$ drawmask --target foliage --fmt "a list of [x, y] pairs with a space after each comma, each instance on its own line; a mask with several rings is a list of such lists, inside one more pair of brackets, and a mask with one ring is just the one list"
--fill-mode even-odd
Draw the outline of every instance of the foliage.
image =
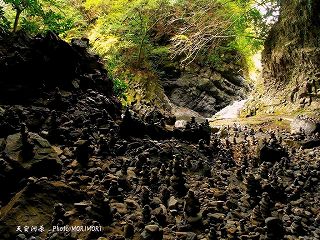
[[127, 101], [126, 92], [128, 88], [128, 85], [126, 79], [127, 74], [123, 72], [119, 72], [118, 70], [119, 70], [118, 62], [116, 56], [109, 59], [108, 59], [106, 67], [107, 67], [109, 76], [113, 81], [114, 84], [113, 89], [116, 96], [124, 103]]
[[251, 56], [261, 49], [266, 35], [278, 10], [278, 0], [67, 0], [2, 0], [9, 11], [5, 14], [1, 6], [0, 11], [1, 26], [7, 28], [10, 24], [15, 32], [19, 27], [32, 33], [36, 33], [49, 30], [55, 31], [66, 39], [85, 36], [89, 38], [92, 49], [106, 60], [106, 67], [114, 83], [115, 93], [125, 101], [125, 95], [133, 79], [137, 79], [137, 75], [142, 76], [144, 84], [149, 85], [148, 81], [157, 81], [158, 67], [162, 64], [168, 66], [169, 62], [179, 62], [187, 64], [195, 60], [200, 61], [217, 69], [226, 61], [231, 61], [245, 63], [248, 68], [252, 67]]
[[[11, 18], [12, 28], [14, 32], [18, 30], [19, 24], [21, 21], [21, 28], [31, 33], [38, 33], [43, 31], [50, 30], [54, 31], [59, 34], [65, 32], [69, 30], [73, 27], [74, 20], [73, 19], [73, 14], [66, 15], [63, 11], [66, 6], [65, 1], [43, 0], [4, 0], [8, 11], [14, 12], [13, 18], [11, 13]], [[10, 5], [11, 9], [8, 8]], [[74, 11], [74, 9], [71, 10]]]
[[[154, 77], [154, 69], [151, 61], [154, 57], [165, 56], [164, 49], [162, 46], [156, 46], [154, 39], [154, 35], [157, 24], [161, 21], [166, 8], [168, 7], [169, 1], [163, 0], [108, 0], [104, 1], [96, 0], [88, 0], [83, 3], [88, 16], [87, 21], [89, 24], [88, 37], [92, 45], [93, 50], [105, 58], [107, 69], [114, 81], [115, 87], [115, 92], [124, 100], [126, 100], [124, 94], [129, 84], [132, 88], [132, 81], [139, 81], [139, 78], [133, 76], [141, 76], [141, 82], [156, 81], [156, 77]], [[140, 74], [141, 70], [146, 74]], [[128, 101], [134, 100], [129, 97]], [[145, 76], [152, 76], [150, 78]]]
[[7, 30], [8, 30], [10, 26], [10, 22], [9, 21], [5, 15], [4, 7], [0, 5], [0, 29]]
[[113, 89], [116, 96], [125, 101], [127, 100], [126, 95], [126, 93], [125, 95], [127, 88], [128, 90], [128, 86], [126, 82], [125, 81], [118, 78], [115, 78], [113, 81], [114, 85]]
[[[85, 3], [85, 7], [90, 11], [96, 12], [98, 17], [90, 33], [94, 47], [104, 51], [104, 54], [124, 54], [124, 60], [138, 67], [145, 67], [144, 62], [153, 47], [150, 41], [150, 35], [152, 30], [160, 19], [158, 17], [162, 15], [156, 13], [163, 11], [166, 1], [160, 0], [135, 0], [131, 1], [125, 0], [103, 1], [97, 0], [87, 0]], [[102, 46], [103, 44], [106, 48]]]
[[189, 63], [200, 56], [208, 56], [209, 63], [211, 58], [213, 65], [219, 64], [222, 60], [219, 56], [222, 51], [239, 51], [247, 63], [254, 53], [261, 49], [263, 44], [262, 33], [256, 30], [257, 24], [263, 25], [263, 17], [261, 13], [256, 7], [255, 2], [251, 0], [236, 0], [232, 1], [220, 0], [215, 1], [205, 0], [179, 0], [174, 16], [170, 21], [174, 25], [177, 30], [172, 38], [172, 48], [173, 56], [183, 56], [182, 62]]

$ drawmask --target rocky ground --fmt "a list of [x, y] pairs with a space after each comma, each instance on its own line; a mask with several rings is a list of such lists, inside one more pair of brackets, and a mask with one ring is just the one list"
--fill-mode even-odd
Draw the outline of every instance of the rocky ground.
[[[34, 92], [21, 96], [19, 102], [2, 99], [0, 109], [0, 177], [1, 184], [0, 239], [84, 239], [88, 240], [139, 239], [159, 240], [164, 239], [270, 239], [319, 239], [320, 209], [320, 169], [319, 126], [315, 121], [301, 117], [292, 125], [293, 133], [281, 128], [270, 130], [241, 125], [210, 129], [208, 121], [198, 124], [194, 119], [189, 121], [183, 129], [174, 128], [174, 119], [162, 116], [155, 111], [148, 113], [143, 119], [127, 108], [121, 117], [119, 105], [109, 87], [110, 82], [99, 64], [94, 64], [97, 60], [82, 47], [86, 40], [74, 40], [73, 45], [62, 45], [76, 56], [74, 63], [78, 72], [61, 82], [42, 81], [48, 72], [59, 76], [59, 68], [49, 68], [40, 76], [33, 70], [35, 57], [40, 63], [59, 62], [60, 57], [54, 49], [44, 57], [23, 54], [30, 50], [28, 43], [47, 43], [55, 49], [62, 41], [49, 33], [45, 38], [19, 40], [17, 46], [1, 47], [1, 65], [6, 73], [2, 79], [12, 90], [11, 94], [16, 94], [30, 86], [16, 77], [13, 83], [9, 81], [14, 67], [9, 72], [10, 60], [22, 56], [15, 69], [23, 68], [27, 76], [34, 74]], [[91, 63], [88, 69], [80, 71], [82, 62]], [[88, 229], [72, 229], [64, 226], [86, 226]], [[18, 72], [19, 78], [24, 73]]]

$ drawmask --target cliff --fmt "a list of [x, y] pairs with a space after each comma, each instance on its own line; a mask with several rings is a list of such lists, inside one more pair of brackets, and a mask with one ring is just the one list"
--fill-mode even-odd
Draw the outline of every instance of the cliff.
[[259, 109], [271, 108], [276, 109], [280, 107], [282, 110], [289, 111], [319, 109], [320, 83], [320, 17], [319, 13], [320, 5], [320, 1], [306, 0], [284, 0], [281, 5], [279, 20], [272, 28], [266, 41], [262, 55], [262, 63], [263, 67], [262, 78], [263, 79], [262, 88], [256, 97], [255, 102]]

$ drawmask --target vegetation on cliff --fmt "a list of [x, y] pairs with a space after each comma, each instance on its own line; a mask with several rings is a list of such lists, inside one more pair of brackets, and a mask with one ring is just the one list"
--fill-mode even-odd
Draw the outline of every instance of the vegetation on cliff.
[[257, 95], [251, 105], [262, 112], [292, 112], [319, 109], [319, 99], [320, 77], [319, 73], [320, 61], [320, 17], [319, 13], [320, 5], [319, 1], [301, 0], [303, 1], [281, 1], [280, 15], [279, 20], [273, 25], [265, 42], [262, 57], [263, 70], [262, 77], [259, 87], [256, 91]]
[[[218, 73], [229, 71], [245, 76], [254, 68], [252, 57], [264, 47], [262, 60], [263, 66], [263, 79], [258, 86], [256, 98], [271, 97], [274, 105], [286, 103], [304, 107], [317, 104], [319, 83], [319, 17], [317, 1], [235, 0], [230, 1], [222, 0], [176, 0], [110, 0], [106, 1], [96, 0], [74, 0], [70, 1], [60, 0], [1, 0], [0, 5], [0, 26], [3, 31], [13, 31], [24, 30], [34, 35], [52, 30], [68, 41], [74, 38], [89, 38], [92, 51], [104, 57], [109, 75], [113, 80], [115, 93], [121, 99], [123, 104], [142, 101], [165, 109], [169, 107], [161, 80], [169, 75], [174, 78], [191, 63]], [[280, 11], [280, 20], [274, 23]]]
[[[88, 0], [84, 1], [76, 0], [69, 1], [59, 0], [3, 0], [0, 5], [1, 28], [15, 30], [23, 29], [31, 33], [35, 34], [50, 30], [54, 31], [64, 38], [69, 39], [76, 37], [86, 37], [90, 40], [93, 51], [106, 58], [109, 72], [115, 83], [115, 92], [126, 102], [148, 97], [147, 101], [156, 99], [162, 87], [159, 82], [159, 75], [163, 69], [160, 67], [177, 66], [195, 61], [208, 66], [219, 69], [223, 64], [231, 62], [239, 64], [244, 72], [251, 66], [250, 58], [257, 50], [261, 49], [266, 32], [267, 25], [263, 13], [268, 16], [269, 12], [260, 12], [259, 7], [273, 1], [252, 1], [236, 0], [232, 1], [220, 0], [215, 1], [205, 0], [180, 1], [160, 0], [136, 0], [132, 1], [122, 0], [103, 1], [99, 0]], [[150, 94], [150, 89], [142, 89], [142, 93], [138, 93], [133, 86], [138, 85], [150, 85], [159, 92]], [[130, 91], [124, 94], [128, 86]], [[131, 83], [135, 79], [139, 83]]]

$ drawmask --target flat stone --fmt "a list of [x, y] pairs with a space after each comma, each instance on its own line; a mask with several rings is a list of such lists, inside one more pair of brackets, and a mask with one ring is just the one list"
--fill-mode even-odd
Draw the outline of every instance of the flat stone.
[[110, 206], [111, 204], [111, 208], [115, 208], [119, 214], [123, 215], [127, 214], [128, 210], [127, 212], [127, 208], [125, 204], [121, 203], [111, 203]]
[[170, 196], [169, 200], [168, 201], [168, 207], [171, 211], [171, 209], [176, 209], [178, 205], [178, 201], [176, 200], [174, 196]]
[[62, 164], [56, 152], [47, 140], [34, 133], [30, 133], [30, 140], [34, 148], [33, 147], [34, 156], [30, 159], [27, 160], [22, 158], [22, 148], [21, 133], [16, 133], [18, 134], [9, 135], [6, 140], [5, 152], [10, 160], [10, 163], [26, 172], [27, 175], [44, 176], [49, 176], [61, 173]]
[[154, 233], [159, 232], [160, 229], [158, 225], [147, 225], [145, 228], [146, 231], [150, 233]]
[[196, 234], [192, 232], [176, 232], [175, 234], [177, 239], [186, 240], [196, 240], [197, 238], [197, 234]]

